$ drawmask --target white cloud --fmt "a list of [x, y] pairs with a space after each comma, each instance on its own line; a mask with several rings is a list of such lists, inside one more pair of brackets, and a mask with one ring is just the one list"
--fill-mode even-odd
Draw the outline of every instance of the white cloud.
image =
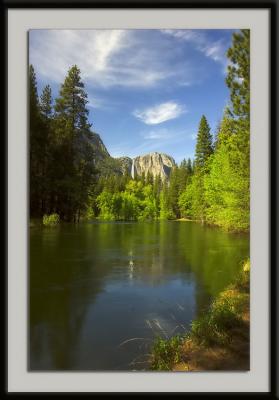
[[97, 81], [103, 71], [109, 69], [109, 61], [112, 56], [125, 46], [124, 39], [125, 35], [125, 31], [119, 30], [102, 30], [98, 31], [92, 30], [36, 30], [30, 32], [30, 61], [35, 67], [36, 71], [55, 82], [61, 82], [64, 78], [67, 71], [73, 64], [77, 64], [81, 70], [83, 78], [87, 79], [93, 76]]
[[214, 41], [214, 42], [210, 41], [207, 35], [203, 32], [199, 30], [175, 30], [169, 29], [171, 30], [162, 30], [161, 32], [165, 34], [169, 35], [173, 37], [190, 43], [199, 51], [203, 53], [206, 57], [210, 58], [216, 62], [220, 62], [222, 64], [227, 64], [226, 53], [226, 48], [225, 44], [223, 40]]
[[162, 123], [169, 120], [177, 118], [187, 110], [182, 106], [172, 101], [169, 101], [146, 109], [141, 111], [135, 110], [133, 113], [134, 116], [143, 122], [148, 125], [154, 125]]
[[205, 46], [203, 50], [204, 54], [208, 57], [214, 60], [214, 61], [223, 63], [226, 62], [225, 53], [226, 50], [222, 41], [220, 40], [219, 40], [210, 45]]
[[[82, 77], [87, 86], [105, 88], [109, 88], [115, 86], [144, 88], [158, 85], [167, 79], [172, 79], [172, 84], [178, 84], [182, 81], [190, 83], [194, 81], [193, 76], [193, 69], [190, 64], [184, 60], [176, 60], [175, 49], [168, 42], [157, 37], [155, 32], [132, 30], [31, 30], [30, 35], [30, 61], [33, 65], [40, 78], [53, 82], [62, 83], [69, 68], [75, 64], [80, 68]], [[154, 39], [150, 41], [148, 35], [153, 35]]]
[[192, 140], [196, 140], [197, 136], [196, 132], [195, 134], [194, 132], [192, 135], [191, 133], [191, 138]]

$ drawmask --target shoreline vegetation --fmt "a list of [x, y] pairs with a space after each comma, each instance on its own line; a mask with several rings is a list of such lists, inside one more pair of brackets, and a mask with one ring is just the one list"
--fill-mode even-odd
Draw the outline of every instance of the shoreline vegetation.
[[151, 353], [150, 366], [150, 370], [165, 371], [198, 371], [221, 370], [236, 370], [240, 371], [249, 370], [250, 356], [249, 350], [250, 346], [250, 297], [249, 293], [250, 281], [250, 261], [248, 258], [243, 264], [239, 275], [234, 283], [230, 285], [215, 298], [209, 309], [204, 312], [200, 317], [192, 322], [190, 332], [185, 335], [178, 335], [168, 339], [156, 338]]

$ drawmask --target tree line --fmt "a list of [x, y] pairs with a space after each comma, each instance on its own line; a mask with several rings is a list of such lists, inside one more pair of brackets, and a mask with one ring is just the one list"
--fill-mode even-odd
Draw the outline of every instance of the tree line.
[[245, 231], [249, 230], [250, 202], [249, 186], [250, 140], [250, 37], [249, 30], [242, 30], [233, 34], [232, 44], [227, 53], [229, 63], [226, 82], [230, 92], [230, 104], [226, 108], [216, 134], [212, 134], [206, 116], [202, 115], [198, 129], [194, 160], [183, 160], [181, 164], [172, 168], [169, 179], [163, 181], [159, 176], [145, 175], [132, 179], [128, 171], [122, 176], [109, 174], [100, 176], [94, 164], [94, 150], [90, 142], [91, 131], [86, 106], [87, 98], [77, 65], [71, 68], [61, 87], [59, 95], [53, 104], [50, 86], [45, 86], [39, 99], [34, 68], [30, 66], [30, 208], [31, 216], [41, 216], [45, 214], [57, 213], [63, 221], [76, 221], [82, 218], [98, 218], [108, 220], [135, 220], [189, 218], [237, 231]]
[[88, 218], [96, 217], [106, 220], [132, 220], [165, 219], [173, 219], [178, 217], [179, 213], [178, 199], [193, 171], [192, 163], [190, 159], [188, 161], [184, 160], [179, 167], [176, 166], [172, 168], [169, 180], [164, 180], [158, 175], [153, 176], [149, 171], [145, 174], [143, 174], [132, 179], [128, 172], [121, 176], [112, 175], [108, 176], [101, 176], [90, 195], [89, 205], [86, 216]]
[[179, 199], [182, 215], [189, 216], [196, 219], [228, 229], [238, 231], [249, 231], [250, 207], [250, 85], [250, 35], [249, 30], [243, 30], [233, 34], [232, 44], [227, 53], [229, 61], [226, 83], [230, 91], [230, 105], [226, 108], [214, 142], [210, 133], [210, 129], [204, 115], [201, 120], [197, 137], [195, 160], [195, 170], [190, 182]]
[[76, 65], [70, 68], [64, 82], [61, 86], [59, 95], [53, 103], [51, 89], [49, 85], [44, 88], [40, 97], [38, 96], [36, 77], [32, 64], [29, 71], [30, 106], [30, 217], [41, 217], [45, 214], [57, 213], [63, 221], [78, 221], [87, 204], [89, 190], [96, 177], [96, 169], [94, 163], [94, 150], [90, 142], [91, 131], [88, 120], [87, 95], [80, 77], [80, 71]]

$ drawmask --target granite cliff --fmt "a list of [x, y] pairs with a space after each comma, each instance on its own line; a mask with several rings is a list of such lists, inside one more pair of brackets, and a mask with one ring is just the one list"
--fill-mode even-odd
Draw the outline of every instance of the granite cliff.
[[90, 141], [94, 149], [96, 166], [100, 173], [107, 175], [113, 173], [118, 175], [128, 173], [133, 178], [151, 173], [155, 176], [160, 176], [163, 180], [169, 177], [172, 167], [175, 166], [175, 162], [173, 158], [167, 154], [156, 152], [138, 156], [134, 158], [124, 157], [115, 158], [111, 157], [100, 137], [97, 133], [92, 132], [91, 139]]

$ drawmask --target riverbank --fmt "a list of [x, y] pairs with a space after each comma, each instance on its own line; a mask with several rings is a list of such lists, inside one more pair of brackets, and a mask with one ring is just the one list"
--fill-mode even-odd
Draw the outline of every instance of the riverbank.
[[192, 222], [199, 222], [197, 220], [193, 220], [189, 218], [178, 218], [176, 219], [175, 220], [175, 221], [179, 221]]
[[250, 261], [248, 260], [243, 263], [242, 269], [235, 283], [219, 294], [217, 298], [212, 303], [208, 311], [198, 319], [193, 321], [190, 333], [184, 336], [176, 336], [168, 340], [161, 339], [159, 338], [155, 341], [150, 362], [150, 366], [152, 370], [195, 371], [224, 370], [249, 370], [250, 327], [250, 297], [249, 293], [250, 279]]

